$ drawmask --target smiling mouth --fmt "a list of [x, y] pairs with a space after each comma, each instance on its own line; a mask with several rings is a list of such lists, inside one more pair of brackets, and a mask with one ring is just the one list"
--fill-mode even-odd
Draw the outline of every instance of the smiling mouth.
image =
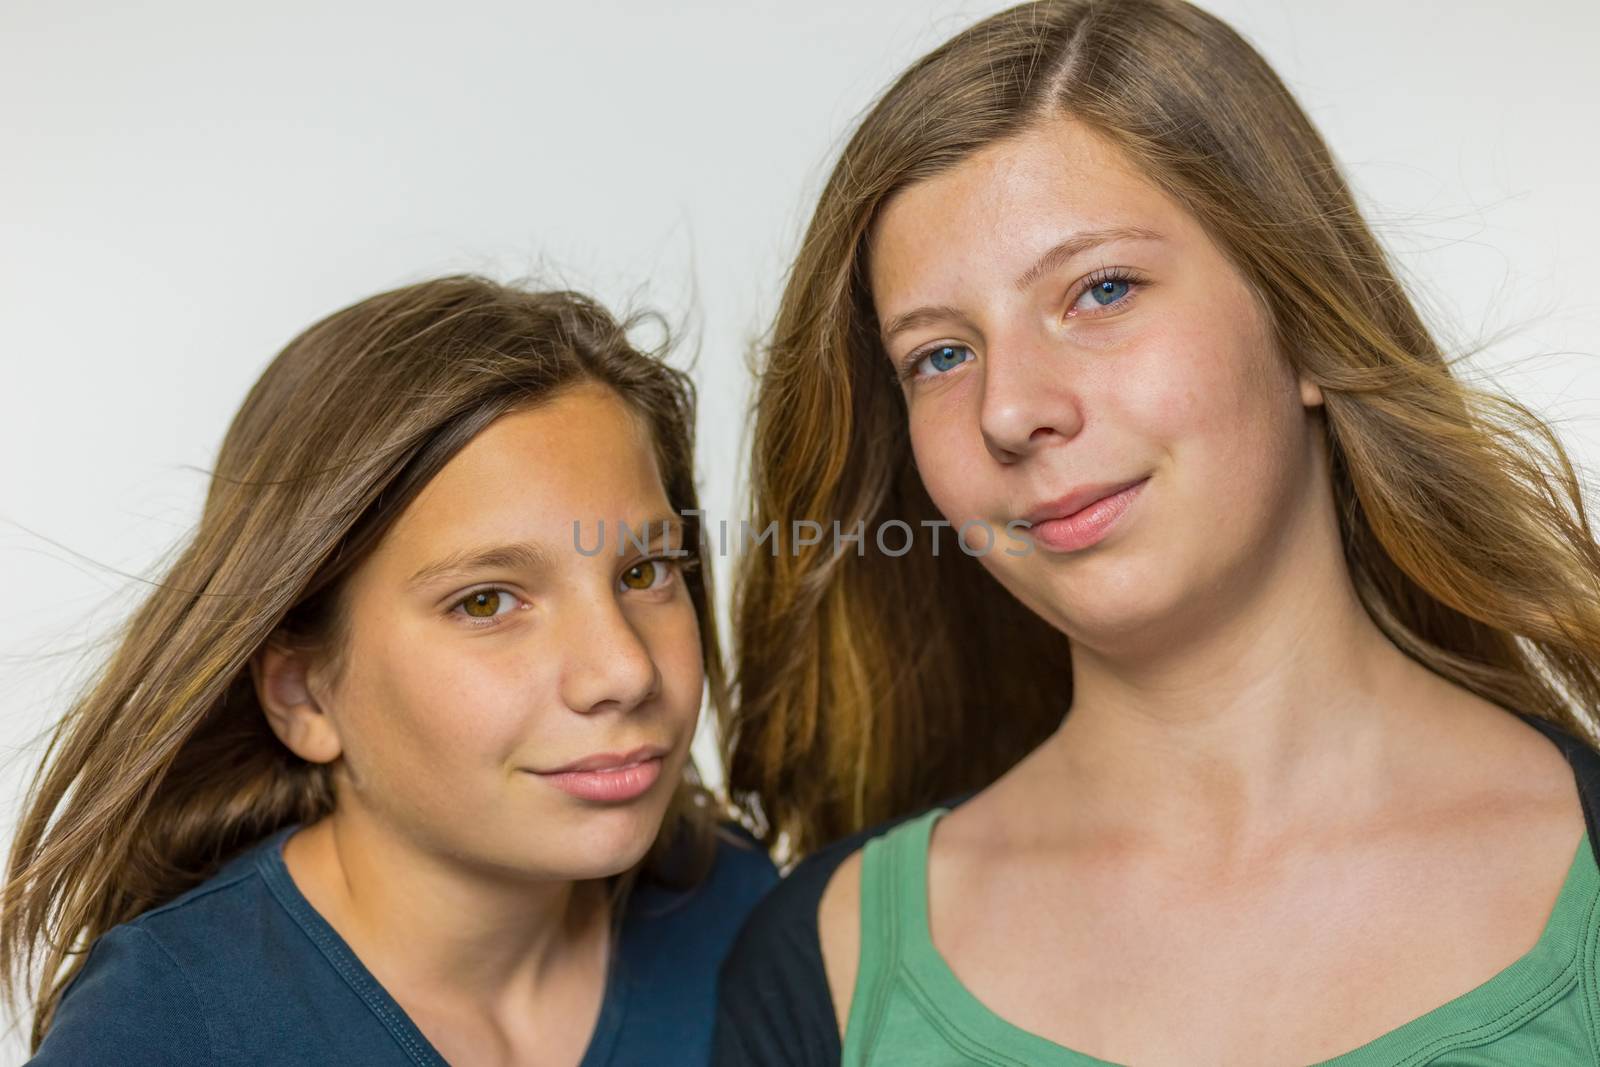
[[619, 804], [637, 799], [649, 792], [661, 776], [668, 749], [653, 744], [623, 754], [603, 753], [590, 756], [553, 771], [531, 771], [535, 777], [580, 800], [604, 804]]
[[1106, 537], [1131, 506], [1149, 480], [1148, 476], [1142, 479], [1083, 495], [1054, 506], [1055, 514], [1048, 514], [1047, 509], [1037, 509], [1030, 531], [1036, 542], [1049, 550], [1062, 553], [1079, 551], [1090, 547]]
[[606, 752], [593, 754], [549, 771], [535, 771], [534, 773], [549, 775], [579, 772], [607, 772], [623, 770], [650, 760], [664, 757], [670, 750], [669, 746], [650, 743], [622, 753]]

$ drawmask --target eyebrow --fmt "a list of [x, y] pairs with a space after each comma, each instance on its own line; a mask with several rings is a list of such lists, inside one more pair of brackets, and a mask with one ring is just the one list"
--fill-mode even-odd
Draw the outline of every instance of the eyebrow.
[[888, 322], [883, 331], [882, 338], [885, 344], [900, 333], [938, 322], [953, 321], [968, 322], [964, 313], [951, 305], [929, 305], [916, 308], [895, 317]]
[[1017, 290], [1025, 290], [1046, 273], [1088, 250], [1113, 241], [1141, 240], [1156, 241], [1164, 240], [1163, 236], [1155, 231], [1139, 227], [1116, 227], [1082, 232], [1064, 239], [1041, 255], [1037, 261], [1020, 275], [1013, 284]]
[[[1046, 273], [1090, 249], [1119, 240], [1165, 241], [1163, 234], [1143, 227], [1112, 227], [1076, 233], [1059, 242], [1044, 253], [1012, 283], [1017, 290], [1025, 290]], [[949, 305], [928, 305], [918, 307], [890, 319], [881, 333], [885, 344], [899, 333], [935, 322], [955, 320], [966, 322], [966, 316], [958, 309]]]
[[555, 561], [553, 556], [544, 546], [528, 542], [516, 542], [461, 551], [425, 566], [412, 575], [407, 584], [412, 587], [426, 586], [447, 577], [461, 577], [486, 570], [513, 569], [540, 571], [553, 568]]

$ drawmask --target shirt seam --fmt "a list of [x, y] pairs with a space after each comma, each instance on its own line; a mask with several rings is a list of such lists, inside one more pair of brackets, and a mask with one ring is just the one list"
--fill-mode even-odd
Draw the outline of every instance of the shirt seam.
[[1440, 1055], [1463, 1048], [1482, 1047], [1513, 1032], [1526, 1022], [1547, 1010], [1566, 991], [1574, 984], [1577, 961], [1573, 961], [1564, 972], [1500, 1014], [1447, 1034], [1441, 1034], [1396, 1062], [1395, 1067], [1420, 1067]]
[[[1440, 1055], [1463, 1048], [1480, 1047], [1507, 1035], [1546, 1010], [1563, 994], [1577, 986], [1585, 1011], [1585, 1035], [1591, 1042], [1591, 1054], [1600, 1057], [1600, 1043], [1596, 1043], [1594, 1005], [1596, 990], [1589, 965], [1597, 940], [1596, 917], [1600, 910], [1600, 889], [1590, 893], [1583, 931], [1566, 964], [1548, 980], [1497, 1013], [1448, 1033], [1438, 1034], [1401, 1055], [1392, 1067], [1421, 1067]], [[1009, 1055], [984, 1043], [962, 1020], [945, 1011], [941, 996], [924, 986], [914, 969], [896, 953], [879, 988], [901, 985], [920, 1013], [948, 1045], [972, 1057], [981, 1049], [986, 1056]], [[899, 899], [902, 855], [892, 850], [880, 873], [886, 898]], [[1326, 1062], [1336, 1064], [1364, 1050], [1353, 1049]], [[1062, 1045], [1062, 1053], [1075, 1059], [1085, 1054]], [[1020, 1061], [984, 1059], [987, 1063], [1013, 1064]], [[893, 922], [884, 924], [886, 929], [893, 929]], [[1032, 1033], [1017, 1027], [1021, 1034]], [[1375, 1044], [1389, 1034], [1373, 1040]]]
[[[936, 994], [924, 987], [911, 967], [903, 965], [898, 970], [909, 995], [917, 1007], [920, 1014], [936, 1029], [947, 1044], [973, 1059], [995, 1067], [1035, 1067], [1028, 1061], [1015, 1058], [1008, 1052], [984, 1043], [966, 1029], [962, 1022], [944, 1011]], [[1061, 1045], [1058, 1055], [1074, 1060], [1086, 1055]]]
[[[1588, 918], [1585, 924], [1582, 942], [1578, 956], [1580, 964], [1580, 988], [1591, 1047], [1592, 1061], [1600, 1065], [1600, 1031], [1597, 1027], [1597, 992], [1595, 978], [1597, 927], [1596, 917], [1600, 912], [1600, 889], [1591, 898]], [[1587, 796], [1584, 803], [1587, 809]]]
[[[869, 1063], [881, 1037], [884, 1013], [892, 990], [892, 976], [900, 960], [898, 930], [894, 922], [892, 903], [896, 898], [898, 883], [894, 854], [884, 837], [870, 843], [863, 849], [861, 868], [857, 873], [863, 894], [868, 887], [867, 862], [874, 862], [871, 884], [872, 894], [871, 909], [878, 928], [883, 932], [880, 948], [882, 959], [868, 979], [870, 983], [863, 1020], [865, 1032], [861, 1046], [861, 1062]], [[863, 924], [862, 951], [858, 959], [858, 978], [863, 970], [862, 962], [867, 945]], [[861, 914], [866, 916], [868, 908], [862, 907]]]
[[129, 922], [128, 926], [143, 927], [146, 922], [170, 912], [180, 911], [214, 894], [233, 887], [246, 880], [258, 876], [258, 872], [252, 869], [245, 869], [222, 881], [197, 886], [176, 899], [142, 913]]
[[151, 931], [138, 926], [129, 926], [132, 930], [142, 935], [167, 961], [182, 979], [198, 1009], [206, 1039], [208, 1056], [214, 1061], [217, 1057], [218, 1043], [211, 1018], [211, 1014], [193, 981], [173, 954]]
[[429, 1056], [429, 1051], [418, 1044], [406, 1030], [406, 1020], [396, 1017], [389, 1007], [373, 997], [361, 974], [345, 957], [347, 953], [329, 937], [329, 932], [314, 928], [300, 912], [296, 901], [286, 899], [270, 873], [257, 869], [274, 899], [289, 915], [302, 932], [322, 954], [324, 958], [373, 1015], [379, 1019], [391, 1036], [413, 1062], [423, 1067], [431, 1067], [438, 1063], [438, 1056]]

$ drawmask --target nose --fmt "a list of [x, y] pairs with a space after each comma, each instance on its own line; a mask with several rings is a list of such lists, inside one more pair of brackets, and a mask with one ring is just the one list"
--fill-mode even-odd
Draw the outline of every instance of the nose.
[[594, 714], [608, 711], [629, 712], [654, 697], [660, 689], [660, 674], [649, 649], [614, 598], [602, 598], [578, 616], [564, 620], [565, 635], [560, 694], [566, 705], [578, 714]]
[[1043, 447], [1076, 437], [1084, 423], [1081, 400], [1070, 381], [1061, 352], [1042, 342], [995, 338], [985, 361], [979, 424], [988, 451], [999, 463], [1010, 464]]

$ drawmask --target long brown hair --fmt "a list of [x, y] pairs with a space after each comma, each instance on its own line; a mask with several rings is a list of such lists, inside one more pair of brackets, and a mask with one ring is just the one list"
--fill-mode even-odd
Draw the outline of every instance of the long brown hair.
[[[680, 515], [698, 508], [693, 473], [694, 390], [688, 375], [633, 347], [627, 336], [644, 315], [620, 323], [586, 296], [570, 292], [533, 292], [463, 275], [437, 279], [371, 297], [324, 318], [288, 344], [252, 388], [223, 441], [198, 528], [186, 548], [127, 623], [110, 661], [59, 723], [40, 767], [12, 847], [0, 918], [0, 975], [11, 1003], [42, 950], [43, 965], [35, 996], [33, 1046], [43, 1038], [57, 1000], [95, 938], [207, 878], [225, 859], [284, 825], [318, 819], [334, 807], [329, 767], [300, 760], [275, 738], [255, 697], [248, 662], [278, 627], [310, 639], [337, 639], [339, 588], [411, 501], [453, 456], [498, 416], [549, 401], [578, 382], [597, 382], [611, 389], [648, 424], [669, 505]], [[702, 874], [709, 859], [711, 810], [691, 766], [644, 867], [678, 881]], [[700, 629], [711, 706], [721, 707], [726, 692], [705, 567], [690, 567], [684, 573]], [[699, 544], [691, 514], [685, 545]]]
[[[1458, 381], [1361, 215], [1329, 149], [1263, 57], [1223, 22], [1180, 0], [1049, 0], [1017, 6], [975, 24], [913, 64], [867, 112], [832, 170], [792, 267], [766, 348], [754, 416], [752, 511], [757, 528], [802, 517], [849, 527], [938, 518], [913, 466], [902, 396], [886, 366], [862, 258], [875, 214], [896, 191], [949, 169], [982, 148], [1054, 116], [1071, 115], [1119, 148], [1146, 177], [1192, 212], [1261, 296], [1284, 358], [1323, 391], [1333, 484], [1348, 565], [1365, 609], [1397, 647], [1436, 672], [1501, 705], [1559, 722], [1583, 736], [1600, 706], [1600, 552], [1585, 514], [1581, 483], [1554, 432], [1525, 406]], [[783, 835], [801, 852], [858, 828], [991, 782], [1056, 729], [1072, 697], [1070, 651], [1065, 637], [1022, 607], [964, 552], [881, 554], [869, 534], [865, 553], [793, 546], [745, 555], [736, 574], [734, 702], [723, 729], [729, 789], [763, 814], [769, 843]]]

